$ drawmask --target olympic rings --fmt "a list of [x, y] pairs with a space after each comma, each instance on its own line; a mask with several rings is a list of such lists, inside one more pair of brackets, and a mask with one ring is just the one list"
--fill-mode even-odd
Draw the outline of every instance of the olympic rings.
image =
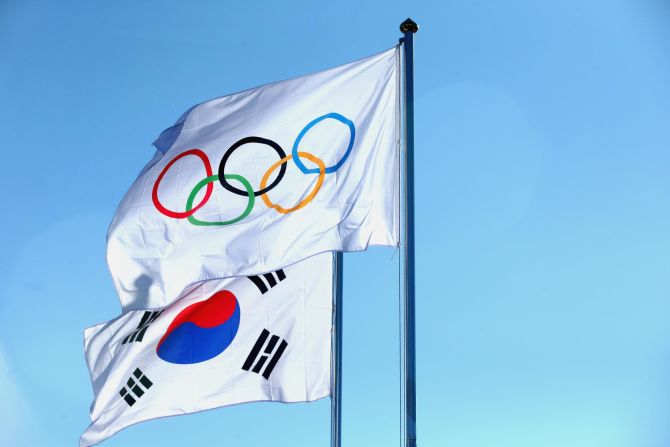
[[306, 125], [301, 131], [295, 141], [292, 149], [292, 153], [294, 162], [303, 173], [307, 174], [320, 172], [316, 168], [308, 169], [301, 161], [299, 157], [298, 147], [300, 142], [307, 132], [314, 126], [320, 122], [328, 118], [334, 119], [348, 126], [350, 131], [350, 138], [348, 146], [342, 158], [334, 165], [326, 168], [325, 172], [330, 173], [335, 172], [347, 159], [352, 149], [355, 138], [355, 127], [352, 121], [337, 113], [329, 113], [315, 119]]
[[[312, 201], [320, 189], [323, 183], [326, 171], [325, 163], [319, 158], [307, 152], [298, 152], [298, 155], [306, 158], [318, 165], [319, 175], [316, 186], [313, 190], [307, 197], [292, 208], [286, 209], [278, 205], [272, 203], [266, 193], [261, 196], [263, 201], [268, 208], [272, 208], [282, 214], [287, 214], [302, 208]], [[271, 173], [280, 165], [284, 166], [289, 159], [294, 159], [294, 163], [296, 161], [292, 154], [291, 154], [278, 161], [268, 169], [261, 180], [261, 188], [264, 188]]]
[[158, 189], [161, 181], [166, 173], [174, 163], [180, 159], [189, 155], [194, 155], [201, 159], [205, 167], [207, 177], [212, 176], [212, 169], [208, 158], [204, 152], [199, 149], [191, 149], [178, 155], [165, 166], [159, 175], [154, 185], [152, 192], [152, 200], [156, 208], [165, 215], [178, 219], [186, 218], [192, 215], [208, 201], [213, 191], [213, 185], [209, 184], [208, 183], [206, 192], [201, 202], [192, 209], [185, 212], [178, 212], [172, 211], [164, 207], [158, 198]]
[[[293, 145], [291, 154], [287, 156], [279, 144], [271, 140], [256, 136], [249, 136], [239, 140], [229, 147], [220, 161], [217, 175], [213, 174], [210, 162], [206, 154], [200, 149], [190, 149], [176, 156], [162, 169], [153, 186], [152, 193], [152, 201], [157, 210], [166, 216], [178, 219], [187, 218], [190, 223], [197, 226], [222, 226], [234, 224], [248, 216], [255, 206], [255, 197], [260, 196], [266, 206], [282, 214], [287, 214], [303, 208], [313, 200], [322, 187], [326, 174], [337, 171], [344, 163], [351, 153], [355, 138], [355, 127], [353, 122], [340, 114], [333, 112], [316, 118], [307, 124], [300, 132]], [[160, 201], [158, 197], [159, 186], [168, 170], [180, 159], [190, 155], [197, 156], [203, 163], [207, 176], [198, 182], [188, 196], [185, 211], [181, 212], [167, 209]], [[342, 158], [332, 166], [326, 167], [324, 161], [310, 153], [299, 151], [299, 144], [307, 132], [318, 123], [329, 118], [340, 122], [348, 126], [350, 133], [349, 143]], [[234, 151], [247, 143], [257, 143], [269, 146], [277, 152], [279, 159], [266, 171], [261, 180], [259, 190], [255, 191], [247, 179], [238, 174], [225, 174], [225, 165]], [[272, 202], [267, 193], [277, 186], [284, 178], [289, 160], [293, 161], [304, 174], [319, 174], [316, 185], [308, 195], [296, 205], [290, 208], [285, 208]], [[247, 208], [236, 218], [225, 221], [202, 221], [194, 217], [195, 212], [206, 204], [211, 197], [213, 190], [213, 184], [216, 180], [225, 189], [235, 194], [248, 197]], [[305, 157], [318, 166], [309, 170], [299, 157]], [[203, 187], [207, 187], [204, 196], [197, 205], [193, 205], [196, 197]], [[244, 190], [232, 186], [227, 180], [235, 180], [242, 184]], [[277, 168], [281, 169], [271, 184], [267, 185], [269, 178]]]
[[[282, 148], [275, 142], [271, 140], [254, 136], [250, 136], [242, 139], [233, 144], [225, 153], [222, 158], [219, 165], [218, 172], [219, 180], [222, 186], [229, 191], [239, 195], [246, 196], [249, 192], [235, 188], [226, 181], [227, 178], [225, 174], [225, 165], [232, 153], [241, 146], [250, 143], [258, 143], [268, 145], [274, 149], [282, 160], [286, 155]], [[267, 188], [261, 186], [261, 190], [252, 192], [255, 197], [266, 193], [274, 188], [282, 179], [286, 171], [286, 165], [282, 163], [278, 176]]]
[[[233, 174], [229, 174], [225, 176], [227, 180], [237, 180], [244, 186], [248, 194], [248, 203], [246, 208], [241, 215], [233, 219], [226, 221], [218, 221], [211, 222], [198, 220], [192, 215], [188, 215], [188, 220], [191, 224], [199, 226], [223, 226], [232, 224], [237, 222], [249, 215], [254, 207], [255, 197], [253, 193], [253, 189], [249, 182], [242, 176]], [[213, 175], [205, 178], [198, 183], [191, 192], [187, 200], [186, 208], [188, 213], [191, 209], [195, 197], [202, 187], [206, 185], [211, 186], [212, 182], [219, 180], [219, 175]]]

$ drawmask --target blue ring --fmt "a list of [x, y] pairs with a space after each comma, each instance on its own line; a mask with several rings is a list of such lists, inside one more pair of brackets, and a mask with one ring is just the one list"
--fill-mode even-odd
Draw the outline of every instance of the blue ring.
[[319, 168], [308, 169], [299, 158], [298, 151], [298, 147], [301, 140], [308, 131], [319, 122], [328, 118], [334, 119], [348, 126], [350, 131], [350, 139], [349, 144], [343, 156], [336, 164], [325, 169], [325, 173], [331, 173], [336, 171], [347, 159], [352, 149], [355, 138], [355, 127], [353, 122], [341, 115], [333, 112], [319, 117], [312, 121], [303, 128], [296, 139], [292, 149], [292, 158], [297, 167], [305, 174], [317, 174], [320, 172]]

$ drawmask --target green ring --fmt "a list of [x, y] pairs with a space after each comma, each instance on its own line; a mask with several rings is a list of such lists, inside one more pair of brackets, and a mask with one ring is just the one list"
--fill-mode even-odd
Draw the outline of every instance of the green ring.
[[[254, 190], [248, 181], [243, 176], [232, 174], [223, 175], [226, 180], [237, 180], [243, 185], [247, 192], [249, 198], [247, 207], [241, 215], [233, 219], [226, 221], [214, 222], [202, 221], [197, 219], [192, 215], [188, 215], [188, 221], [192, 224], [198, 226], [223, 226], [233, 224], [241, 220], [250, 214], [254, 206], [255, 201]], [[192, 210], [193, 203], [197, 194], [202, 188], [208, 184], [219, 180], [219, 175], [212, 175], [201, 180], [194, 188], [191, 192], [187, 200], [186, 207], [186, 213]]]

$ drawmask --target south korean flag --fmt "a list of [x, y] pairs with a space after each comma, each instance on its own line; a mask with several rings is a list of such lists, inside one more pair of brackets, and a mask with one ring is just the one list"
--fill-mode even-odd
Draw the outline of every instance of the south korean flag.
[[128, 312], [113, 321], [88, 328], [84, 333], [85, 355], [93, 384], [94, 400], [91, 409], [92, 423], [80, 438], [80, 446], [95, 445], [127, 426], [149, 419], [195, 412], [222, 406], [254, 401], [300, 402], [316, 400], [330, 395], [330, 367], [332, 312], [332, 253], [323, 253], [277, 271], [251, 277], [239, 277], [207, 281], [190, 286], [175, 303], [163, 308]]

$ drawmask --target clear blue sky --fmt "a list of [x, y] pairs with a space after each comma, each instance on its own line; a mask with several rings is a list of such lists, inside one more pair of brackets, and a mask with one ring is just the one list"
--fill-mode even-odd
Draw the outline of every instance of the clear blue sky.
[[[227, 93], [345, 63], [392, 46], [399, 39], [398, 24], [409, 15], [422, 26], [416, 40], [416, 71], [418, 430], [420, 447], [667, 447], [670, 443], [670, 110], [670, 4], [664, 0], [549, 1], [305, 2], [12, 1], [0, 1], [0, 116], [2, 215], [0, 226], [0, 446], [73, 446], [86, 426], [92, 393], [82, 351], [82, 328], [115, 317], [121, 311], [104, 260], [105, 232], [121, 197], [153, 152], [150, 142], [192, 104]], [[345, 255], [344, 446], [398, 445], [398, 257], [391, 248]], [[329, 401], [310, 404], [250, 404], [143, 423], [119, 433], [103, 446], [328, 446]]]

